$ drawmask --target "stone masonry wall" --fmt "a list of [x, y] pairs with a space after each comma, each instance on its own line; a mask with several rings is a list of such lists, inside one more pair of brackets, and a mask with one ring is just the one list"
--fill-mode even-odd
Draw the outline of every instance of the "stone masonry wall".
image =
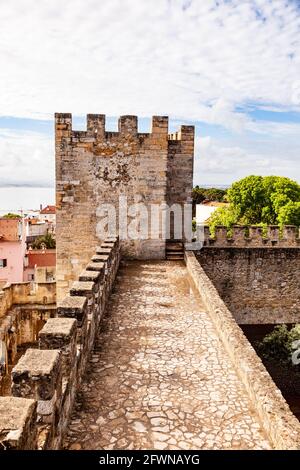
[[299, 283], [300, 271], [300, 248], [239, 248], [235, 247], [223, 248], [204, 247], [197, 253], [197, 257], [203, 268], [216, 287], [220, 295], [234, 316], [237, 322], [241, 324], [260, 323], [287, 323], [300, 322], [300, 287]]
[[[176, 135], [168, 136], [168, 117], [153, 116], [151, 133], [138, 133], [137, 116], [123, 116], [119, 118], [119, 132], [105, 132], [105, 115], [87, 115], [87, 131], [72, 131], [72, 114], [55, 114], [56, 155], [57, 233], [57, 285], [58, 299], [61, 299], [73, 281], [88, 261], [94, 250], [101, 240], [96, 236], [97, 225], [103, 215], [98, 208], [103, 204], [112, 204], [116, 210], [117, 223], [119, 223], [119, 196], [127, 196], [127, 205], [142, 202], [149, 210], [150, 204], [166, 204], [171, 199], [181, 204], [190, 198], [192, 187], [192, 174], [194, 131], [193, 126], [181, 126], [181, 131]], [[156, 229], [153, 237], [144, 239], [138, 237], [134, 240], [128, 238], [123, 228], [116, 235], [120, 234], [122, 251], [125, 256], [141, 259], [165, 258], [165, 235], [160, 224]], [[120, 225], [124, 226], [122, 219], [132, 221], [127, 215], [125, 202], [121, 202]], [[167, 195], [177, 187], [172, 197]]]
[[273, 444], [275, 449], [282, 450], [300, 449], [300, 423], [290, 410], [280, 391], [276, 386], [252, 347], [237, 324], [230, 311], [220, 297], [217, 290], [192, 252], [186, 251], [185, 256], [188, 271], [196, 286], [211, 317], [226, 350], [235, 366], [236, 370], [248, 393], [253, 407], [258, 414], [266, 434]]
[[6, 285], [0, 292], [0, 318], [5, 316], [8, 310], [14, 305], [43, 304], [43, 305], [50, 304], [54, 304], [56, 301], [56, 283], [54, 282], [39, 283], [32, 286], [32, 283], [28, 282], [24, 282], [22, 283], [15, 283]]
[[[192, 202], [191, 193], [191, 189], [193, 178], [193, 167], [194, 145], [194, 134], [193, 129], [189, 126], [182, 126], [180, 131], [169, 135], [168, 147], [167, 188], [167, 205], [171, 208], [173, 204], [177, 204], [181, 206], [182, 210], [182, 214], [184, 214], [183, 209], [184, 205], [188, 202]], [[174, 233], [174, 225], [172, 212], [170, 215], [170, 238], [176, 238], [176, 233]], [[191, 204], [189, 209], [193, 209]]]
[[92, 349], [96, 332], [98, 328], [118, 269], [120, 257], [119, 239], [109, 239], [96, 248], [95, 254], [71, 287], [70, 291], [58, 305], [57, 310], [57, 317], [49, 319], [39, 334], [39, 349], [28, 349], [19, 361], [12, 371], [12, 397], [0, 397], [0, 449], [59, 449], [68, 423], [77, 389], [83, 377], [89, 355]]

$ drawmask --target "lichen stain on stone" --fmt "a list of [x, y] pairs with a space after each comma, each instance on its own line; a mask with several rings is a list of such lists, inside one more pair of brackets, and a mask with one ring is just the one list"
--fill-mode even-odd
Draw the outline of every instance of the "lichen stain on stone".
[[102, 180], [107, 183], [112, 187], [117, 186], [122, 184], [126, 185], [130, 182], [131, 178], [129, 171], [129, 163], [118, 163], [110, 168], [107, 166], [99, 166], [97, 170], [96, 168], [95, 175], [96, 178]]

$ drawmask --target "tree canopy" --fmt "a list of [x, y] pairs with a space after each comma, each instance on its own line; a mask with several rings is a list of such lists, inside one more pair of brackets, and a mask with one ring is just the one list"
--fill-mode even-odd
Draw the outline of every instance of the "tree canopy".
[[198, 185], [193, 188], [192, 196], [194, 205], [195, 204], [199, 204], [205, 200], [223, 202], [226, 194], [226, 190], [217, 188], [204, 188], [198, 186]]
[[12, 213], [8, 212], [10, 213], [8, 213], [4, 215], [3, 214], [3, 218], [10, 219], [17, 219], [21, 218], [21, 215], [16, 214]]
[[259, 224], [264, 225], [275, 224], [282, 225], [295, 225], [300, 226], [300, 186], [297, 182], [285, 177], [275, 176], [263, 176], [250, 175], [232, 184], [231, 188], [227, 190], [227, 199], [230, 204], [228, 207], [223, 207], [216, 210], [211, 217], [210, 224], [212, 229], [217, 225], [224, 225], [230, 228], [233, 224], [255, 225]]

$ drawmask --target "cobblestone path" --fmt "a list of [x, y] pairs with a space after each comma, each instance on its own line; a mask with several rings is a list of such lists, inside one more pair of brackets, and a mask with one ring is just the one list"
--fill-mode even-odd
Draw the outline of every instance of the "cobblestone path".
[[200, 298], [191, 285], [184, 264], [180, 262], [135, 262], [124, 262], [120, 268], [113, 294], [89, 363], [89, 368], [78, 396], [75, 408], [63, 447], [71, 449], [263, 449], [270, 449], [270, 443], [266, 440], [257, 416], [252, 409], [247, 395], [217, 335], [210, 317], [206, 314]]

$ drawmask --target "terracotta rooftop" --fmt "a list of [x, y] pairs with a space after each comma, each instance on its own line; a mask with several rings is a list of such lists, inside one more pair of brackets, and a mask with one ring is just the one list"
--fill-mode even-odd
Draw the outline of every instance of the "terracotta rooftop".
[[40, 212], [40, 214], [55, 214], [56, 212], [56, 207], [53, 205], [47, 205], [47, 206], [43, 208]]

